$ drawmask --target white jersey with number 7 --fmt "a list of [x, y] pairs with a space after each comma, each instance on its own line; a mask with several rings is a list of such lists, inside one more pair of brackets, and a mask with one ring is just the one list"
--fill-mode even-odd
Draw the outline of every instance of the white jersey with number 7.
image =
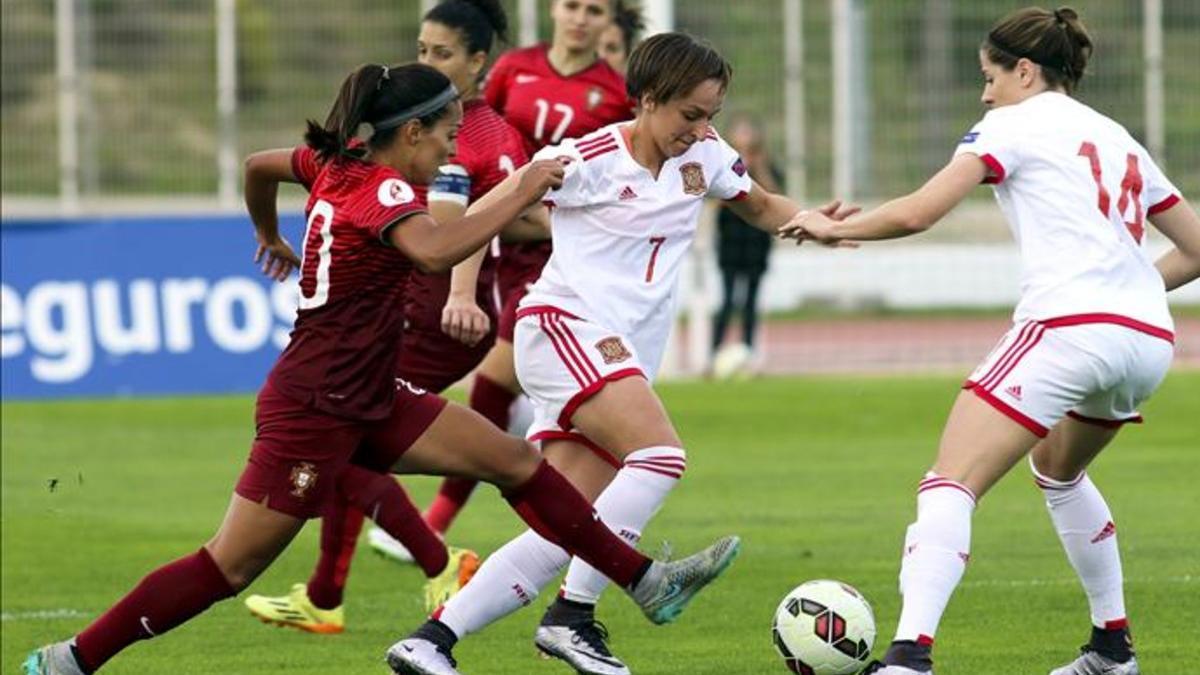
[[674, 300], [680, 268], [696, 231], [698, 218], [705, 196], [726, 200], [743, 198], [751, 190], [751, 179], [737, 153], [712, 130], [683, 154], [665, 161], [657, 178], [633, 159], [621, 131], [623, 124], [612, 124], [584, 137], [541, 149], [533, 159], [560, 159], [567, 163], [563, 186], [547, 193], [545, 200], [552, 208], [553, 255], [519, 307], [551, 306], [623, 335], [633, 343], [648, 377], [653, 378], [658, 369], [674, 317]]
[[990, 167], [986, 182], [994, 184], [996, 197], [1020, 248], [1022, 264], [1021, 297], [1014, 314], [1015, 321], [1042, 320], [1068, 315], [1107, 314], [1131, 318], [1169, 331], [1173, 330], [1162, 279], [1145, 249], [1146, 217], [1172, 207], [1181, 197], [1147, 152], [1120, 124], [1062, 93], [1045, 92], [1014, 105], [993, 109], [963, 138], [954, 154], [976, 154]]

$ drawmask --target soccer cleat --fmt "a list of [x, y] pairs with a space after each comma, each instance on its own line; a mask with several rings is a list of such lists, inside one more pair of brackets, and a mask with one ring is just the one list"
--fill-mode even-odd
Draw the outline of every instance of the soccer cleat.
[[477, 554], [469, 549], [461, 549], [448, 547], [449, 559], [444, 570], [437, 576], [428, 580], [425, 586], [425, 606], [427, 611], [431, 613], [444, 603], [464, 586], [474, 575], [480, 566], [481, 562]]
[[663, 562], [654, 562], [634, 589], [628, 592], [650, 621], [656, 624], [670, 623], [678, 617], [696, 594], [725, 571], [740, 552], [740, 539], [734, 535], [721, 538], [707, 548], [691, 556], [677, 561]]
[[543, 654], [564, 661], [582, 675], [630, 675], [630, 671], [626, 665], [612, 654], [607, 647], [608, 631], [604, 625], [594, 619], [571, 625], [540, 625], [535, 634], [535, 645]]
[[861, 675], [933, 675], [932, 670], [924, 671], [920, 671], [904, 667], [895, 665], [888, 666], [878, 661], [874, 661], [865, 669], [861, 673]]
[[278, 626], [294, 628], [308, 632], [320, 634], [334, 634], [344, 632], [344, 615], [342, 606], [328, 610], [321, 609], [315, 606], [308, 597], [306, 583], [296, 583], [287, 596], [272, 597], [260, 595], [251, 595], [245, 600], [245, 604], [252, 614], [263, 622]]
[[1128, 661], [1118, 662], [1108, 658], [1094, 651], [1088, 646], [1084, 646], [1081, 650], [1081, 654], [1076, 660], [1069, 664], [1051, 671], [1049, 675], [1140, 675], [1140, 669], [1135, 658], [1131, 657]]
[[77, 664], [74, 656], [71, 652], [71, 645], [67, 641], [44, 646], [30, 653], [22, 665], [22, 675], [84, 675], [84, 671]]
[[372, 527], [368, 533], [369, 546], [382, 557], [403, 564], [415, 564], [415, 559], [405, 546], [382, 529], [378, 527]]
[[430, 641], [420, 638], [410, 637], [396, 643], [386, 652], [386, 660], [393, 672], [399, 675], [461, 675], [456, 668], [457, 664], [451, 655]]

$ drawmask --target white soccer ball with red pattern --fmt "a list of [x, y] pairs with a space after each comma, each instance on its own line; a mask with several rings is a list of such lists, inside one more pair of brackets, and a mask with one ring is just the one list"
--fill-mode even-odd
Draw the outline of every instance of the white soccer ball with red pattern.
[[817, 580], [804, 583], [787, 594], [776, 610], [772, 630], [774, 646], [791, 672], [801, 675], [848, 675], [860, 672], [868, 662], [876, 633], [873, 611], [864, 596], [851, 586], [838, 581]]

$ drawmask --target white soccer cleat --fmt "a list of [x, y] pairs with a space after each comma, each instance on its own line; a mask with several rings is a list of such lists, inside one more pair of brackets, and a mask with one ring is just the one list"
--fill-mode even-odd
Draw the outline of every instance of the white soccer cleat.
[[456, 661], [448, 654], [439, 649], [433, 642], [423, 639], [410, 637], [396, 643], [386, 652], [386, 660], [392, 671], [398, 675], [461, 675], [456, 668]]
[[1117, 662], [1085, 647], [1080, 655], [1076, 660], [1069, 664], [1051, 671], [1050, 675], [1140, 675], [1141, 671], [1135, 658], [1131, 657], [1127, 662]]
[[383, 557], [402, 564], [413, 564], [415, 561], [412, 555], [405, 546], [391, 536], [385, 531], [378, 527], [372, 527], [368, 533], [368, 541], [371, 548]]
[[546, 655], [564, 661], [582, 675], [632, 675], [627, 666], [610, 652], [605, 642], [608, 636], [607, 629], [600, 623], [593, 620], [573, 625], [542, 625], [538, 627], [535, 636], [535, 646]]
[[862, 671], [862, 675], [933, 675], [933, 670], [921, 671], [895, 665], [888, 666], [876, 661]]

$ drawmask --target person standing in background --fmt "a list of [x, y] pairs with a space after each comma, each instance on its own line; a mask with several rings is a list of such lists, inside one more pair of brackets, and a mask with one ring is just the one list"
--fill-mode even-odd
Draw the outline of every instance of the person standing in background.
[[[730, 319], [736, 308], [741, 310], [742, 340], [726, 349], [732, 371], [745, 367], [753, 357], [758, 315], [757, 299], [760, 282], [767, 269], [772, 240], [770, 234], [747, 224], [727, 204], [719, 207], [716, 243], [718, 262], [722, 279], [722, 302], [714, 320], [713, 341], [714, 368], [725, 337]], [[770, 192], [781, 193], [782, 173], [771, 162], [766, 150], [761, 126], [750, 114], [737, 114], [730, 122], [727, 135], [730, 145], [740, 153], [752, 178]]]

